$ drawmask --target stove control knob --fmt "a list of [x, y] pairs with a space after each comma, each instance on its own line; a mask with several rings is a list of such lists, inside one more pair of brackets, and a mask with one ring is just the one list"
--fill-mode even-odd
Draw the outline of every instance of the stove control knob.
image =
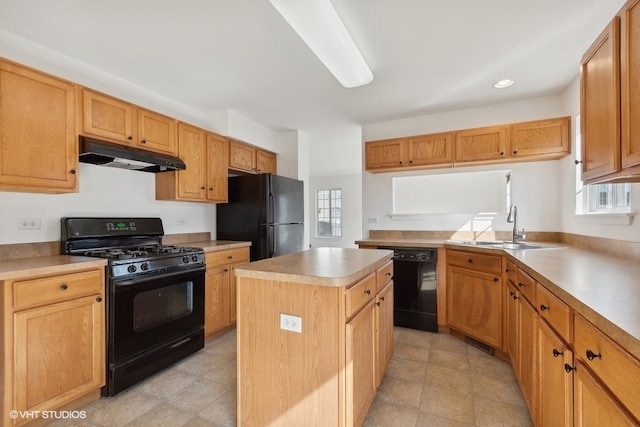
[[146, 262], [141, 264], [141, 268], [144, 272], [145, 271], [149, 270], [149, 264]]
[[182, 261], [185, 263], [189, 263], [189, 257], [187, 256], [183, 256]]
[[197, 255], [193, 255], [192, 254], [191, 259], [193, 262], [197, 262], [198, 258]]
[[137, 268], [135, 265], [129, 265], [127, 269], [128, 271], [128, 272], [132, 273], [136, 272]]

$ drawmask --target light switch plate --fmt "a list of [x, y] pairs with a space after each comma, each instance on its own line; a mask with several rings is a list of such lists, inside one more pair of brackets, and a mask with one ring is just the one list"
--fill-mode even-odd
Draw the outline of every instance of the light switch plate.
[[280, 316], [280, 329], [300, 333], [302, 332], [302, 318], [298, 316], [281, 313]]

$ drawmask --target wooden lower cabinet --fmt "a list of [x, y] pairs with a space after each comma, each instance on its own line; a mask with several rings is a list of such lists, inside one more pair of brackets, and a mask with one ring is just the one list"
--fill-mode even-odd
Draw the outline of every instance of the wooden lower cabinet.
[[536, 347], [536, 341], [535, 329], [537, 314], [533, 307], [523, 297], [518, 300], [519, 306], [519, 335], [518, 342], [519, 346], [518, 351], [518, 380], [520, 384], [524, 399], [535, 421], [535, 413], [534, 409], [535, 395], [536, 370], [534, 363], [534, 358]]
[[376, 386], [379, 386], [390, 361], [393, 352], [394, 344], [393, 326], [394, 306], [394, 284], [390, 281], [378, 293], [376, 297], [375, 317], [376, 335]]
[[205, 335], [211, 335], [235, 323], [236, 319], [236, 279], [234, 273], [234, 267], [249, 262], [249, 247], [214, 252], [206, 254], [205, 298]]
[[21, 425], [33, 420], [33, 414], [28, 418], [9, 419], [9, 410], [28, 412], [55, 410], [97, 391], [105, 382], [105, 326], [104, 271], [101, 266], [99, 269], [42, 277], [30, 277], [0, 283], [3, 287], [3, 345], [4, 363], [1, 376], [4, 398], [1, 405], [3, 426]]

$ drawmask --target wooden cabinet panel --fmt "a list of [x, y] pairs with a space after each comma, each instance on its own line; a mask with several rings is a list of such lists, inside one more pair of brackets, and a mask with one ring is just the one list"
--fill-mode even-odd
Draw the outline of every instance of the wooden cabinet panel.
[[528, 407], [531, 414], [535, 414], [534, 406], [535, 398], [535, 383], [537, 380], [537, 373], [534, 363], [535, 359], [536, 339], [535, 333], [537, 314], [531, 305], [521, 297], [518, 301], [519, 306], [518, 313], [519, 317], [518, 362], [518, 366], [519, 370], [517, 374], [520, 384], [524, 399]]
[[275, 153], [268, 152], [258, 149], [256, 152], [256, 173], [269, 173], [276, 174], [277, 169], [276, 164], [277, 164], [276, 157]]
[[516, 375], [519, 371], [519, 345], [520, 327], [519, 323], [520, 319], [519, 314], [519, 305], [518, 301], [520, 297], [519, 293], [515, 287], [511, 284], [507, 284], [507, 289], [506, 308], [505, 315], [506, 329], [507, 351]]
[[186, 163], [187, 169], [176, 173], [179, 174], [178, 197], [183, 199], [202, 200], [206, 200], [206, 189], [205, 185], [207, 177], [206, 164], [206, 134], [204, 130], [187, 125], [183, 123], [179, 123], [178, 127], [179, 157]]
[[568, 305], [563, 302], [544, 287], [538, 283], [537, 288], [537, 306], [540, 316], [547, 321], [550, 326], [555, 330], [562, 339], [569, 344], [573, 343], [573, 314]]
[[368, 409], [376, 393], [375, 367], [374, 363], [375, 351], [374, 333], [375, 329], [374, 302], [370, 301], [346, 326], [346, 400], [352, 404], [346, 406], [346, 413], [347, 425], [362, 425]]
[[139, 141], [136, 143], [141, 147], [150, 150], [164, 153], [174, 155], [178, 152], [177, 143], [177, 124], [176, 120], [145, 109], [140, 108], [137, 113], [137, 117]]
[[449, 265], [447, 269], [447, 306], [448, 322], [451, 327], [494, 347], [501, 348], [502, 344], [502, 280], [499, 275], [482, 272]]
[[380, 384], [392, 356], [394, 345], [393, 322], [394, 311], [393, 286], [393, 282], [387, 282], [386, 286], [382, 289], [376, 297], [375, 317], [376, 335], [376, 388]]
[[453, 132], [447, 132], [445, 133], [424, 135], [407, 138], [408, 158], [408, 165], [414, 166], [440, 164], [453, 163]]
[[229, 148], [229, 168], [248, 172], [255, 173], [256, 169], [256, 165], [255, 148], [235, 141], [230, 141]]
[[464, 162], [490, 160], [504, 158], [506, 149], [507, 137], [507, 128], [504, 126], [479, 128], [455, 132], [455, 158], [456, 162]]
[[390, 261], [376, 271], [376, 293], [380, 292], [391, 280], [393, 275], [393, 261]]
[[405, 166], [406, 160], [406, 138], [399, 138], [397, 139], [392, 139], [367, 142], [365, 146], [365, 164], [367, 170], [393, 168]]
[[536, 421], [536, 425], [543, 427], [573, 427], [573, 371], [566, 372], [565, 365], [574, 366], [573, 353], [543, 320], [538, 317], [536, 327], [536, 371], [538, 375], [536, 387], [538, 399]]
[[221, 267], [208, 267], [206, 272], [205, 299], [205, 335], [209, 335], [224, 328], [230, 324], [229, 310], [230, 292], [229, 286], [230, 274], [229, 266], [223, 266]]
[[464, 251], [448, 250], [447, 253], [447, 263], [453, 265], [469, 268], [477, 269], [500, 274], [502, 269], [501, 265], [502, 261], [502, 257], [498, 255], [481, 254], [477, 253]]
[[95, 270], [90, 271], [52, 276], [42, 278], [17, 281], [13, 283], [13, 305], [15, 309], [22, 309], [39, 305], [49, 304], [94, 294], [100, 294], [104, 286], [101, 271]]
[[640, 79], [636, 76], [640, 76], [640, 1], [629, 1], [621, 13], [621, 137], [621, 167], [626, 168], [636, 167], [636, 174], [640, 174], [640, 139]]
[[78, 148], [75, 125], [75, 88], [73, 84], [0, 59], [0, 150], [0, 190], [54, 193], [77, 192]]
[[577, 361], [575, 366], [574, 383], [574, 414], [573, 427], [590, 427], [613, 426], [619, 427], [628, 426], [637, 426], [638, 424], [619, 404], [611, 395], [607, 390], [589, 371], [581, 362]]
[[133, 105], [115, 98], [85, 89], [82, 90], [83, 108], [83, 125], [82, 129], [84, 133], [100, 136], [116, 140], [128, 145], [137, 142], [137, 131], [136, 127], [137, 119], [137, 110]]
[[509, 134], [510, 140], [510, 145], [509, 156], [514, 157], [537, 156], [549, 156], [558, 157], [558, 155], [564, 155], [569, 153], [570, 149], [569, 143], [570, 139], [570, 117], [564, 117], [555, 119], [534, 121], [514, 124], [510, 128]]
[[219, 203], [226, 203], [228, 200], [228, 157], [229, 143], [227, 139], [219, 135], [207, 133], [207, 200]]
[[534, 307], [537, 307], [536, 294], [537, 286], [537, 282], [528, 274], [522, 269], [518, 268], [517, 273], [517, 285], [520, 292]]
[[349, 288], [345, 290], [346, 298], [346, 303], [345, 307], [346, 311], [346, 317], [348, 318], [352, 316], [357, 312], [369, 301], [374, 298], [376, 286], [376, 275], [372, 273]]

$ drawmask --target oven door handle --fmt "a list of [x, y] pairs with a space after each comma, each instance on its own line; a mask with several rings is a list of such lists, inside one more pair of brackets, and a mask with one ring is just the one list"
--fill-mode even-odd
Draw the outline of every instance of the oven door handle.
[[154, 280], [164, 279], [179, 276], [185, 276], [200, 273], [205, 271], [205, 266], [199, 266], [199, 267], [187, 269], [183, 269], [159, 274], [138, 275], [138, 276], [124, 280], [114, 280], [115, 286], [120, 287], [135, 285], [145, 281]]

